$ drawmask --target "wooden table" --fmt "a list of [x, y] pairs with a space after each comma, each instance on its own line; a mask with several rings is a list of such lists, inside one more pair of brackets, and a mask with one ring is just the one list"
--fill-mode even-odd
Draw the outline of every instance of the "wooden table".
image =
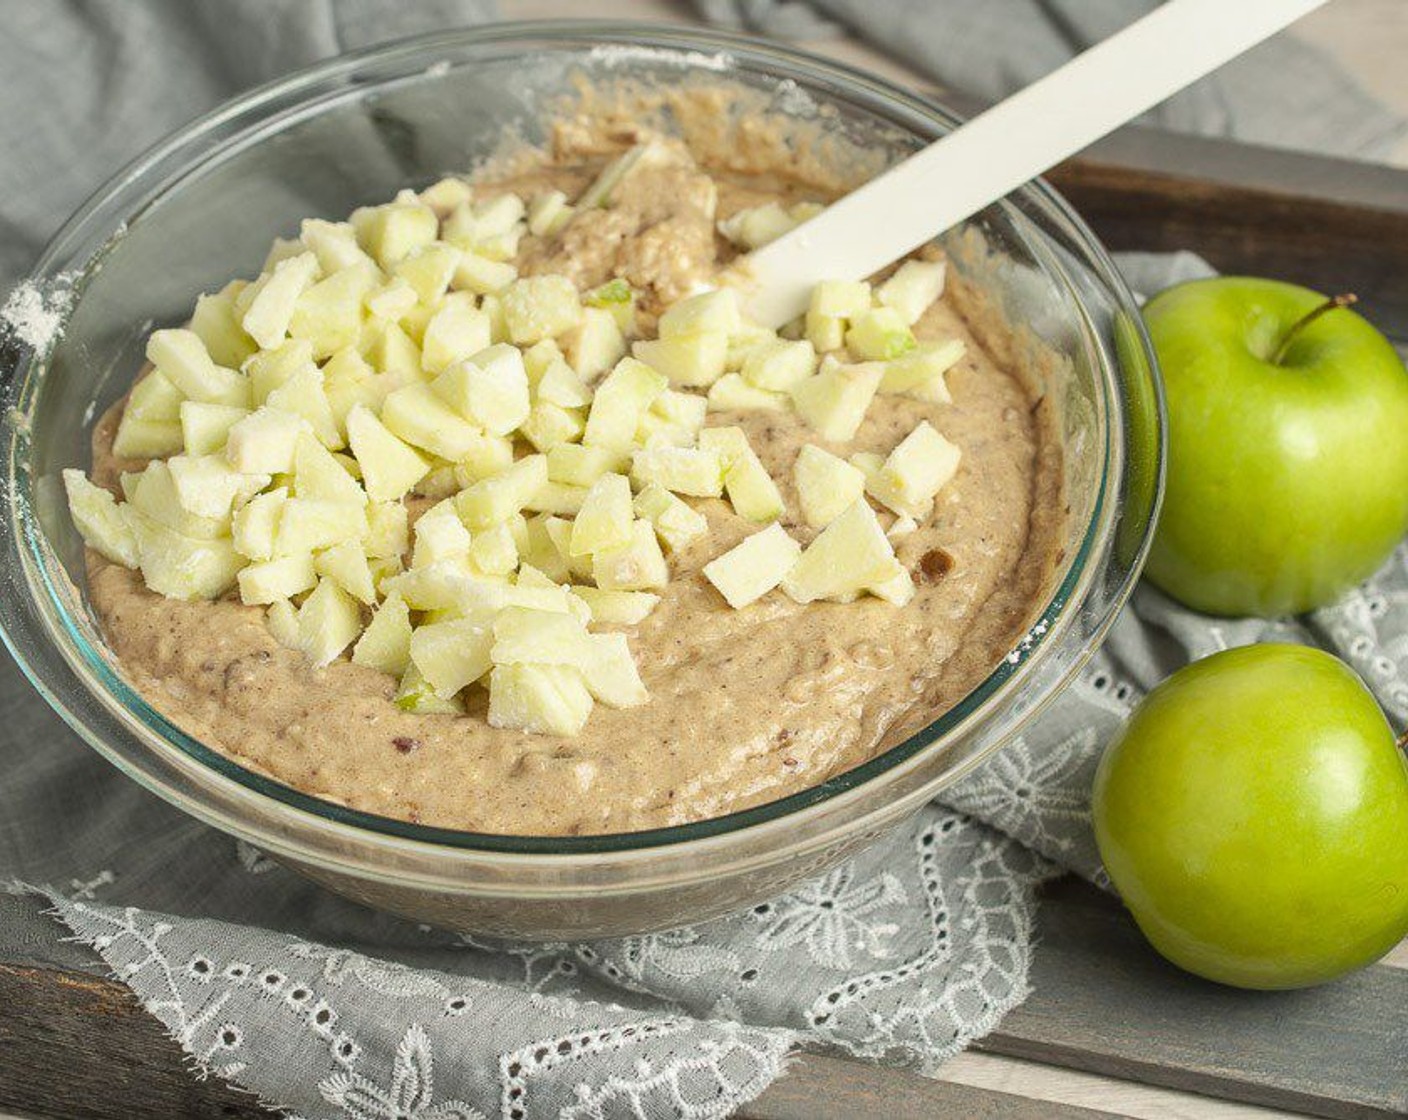
[[[1329, 987], [1298, 993], [1242, 993], [1195, 980], [1158, 959], [1114, 901], [1071, 879], [1047, 889], [1041, 904], [1030, 1000], [1008, 1015], [1001, 1027], [930, 1079], [828, 1056], [809, 1055], [741, 1114], [754, 1120], [937, 1117], [1067, 1120], [1112, 1115], [1209, 1120], [1296, 1115], [1350, 1118], [1408, 1116], [1408, 944], [1380, 964]], [[1051, 176], [1112, 249], [1192, 249], [1222, 269], [1280, 276], [1328, 291], [1355, 290], [1365, 312], [1401, 342], [1408, 342], [1408, 171], [1128, 129]], [[263, 1117], [249, 1096], [216, 1081], [197, 1082], [186, 1069], [179, 1049], [85, 950], [67, 944], [0, 957], [0, 1109], [67, 1118]]]

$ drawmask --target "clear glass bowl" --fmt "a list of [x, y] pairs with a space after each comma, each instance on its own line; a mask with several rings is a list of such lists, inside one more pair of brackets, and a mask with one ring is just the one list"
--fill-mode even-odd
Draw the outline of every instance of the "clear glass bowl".
[[[749, 905], [835, 863], [908, 815], [1011, 738], [1066, 684], [1098, 643], [1132, 587], [1145, 554], [1162, 484], [1164, 415], [1156, 367], [1130, 292], [1094, 236], [1051, 189], [1036, 182], [981, 215], [953, 243], [954, 265], [1027, 331], [1032, 343], [1057, 356], [1047, 387], [1062, 404], [1068, 515], [1064, 555], [1027, 636], [951, 711], [870, 761], [817, 787], [732, 815], [674, 828], [587, 837], [522, 837], [434, 829], [347, 810], [253, 773], [184, 734], [141, 699], [104, 643], [85, 598], [81, 545], [63, 504], [59, 471], [88, 464], [91, 423], [131, 382], [150, 328], [183, 320], [196, 293], [258, 269], [269, 240], [314, 213], [332, 217], [484, 159], [510, 129], [540, 139], [545, 105], [577, 76], [651, 84], [701, 81], [745, 86], [775, 114], [813, 119], [849, 142], [896, 158], [954, 128], [957, 118], [929, 101], [877, 78], [803, 53], [739, 37], [618, 23], [503, 24], [424, 37], [341, 57], [250, 93], [182, 129], [125, 169], [78, 211], [47, 248], [33, 279], [48, 291], [71, 287], [74, 298], [61, 341], [45, 353], [11, 342], [0, 355], [5, 397], [0, 535], [6, 582], [0, 613], [7, 645], [46, 701], [96, 750], [155, 793], [220, 830], [244, 838], [316, 880], [366, 903], [442, 926], [528, 938], [591, 938], [676, 926]], [[971, 230], [980, 231], [986, 250], [971, 254]]]

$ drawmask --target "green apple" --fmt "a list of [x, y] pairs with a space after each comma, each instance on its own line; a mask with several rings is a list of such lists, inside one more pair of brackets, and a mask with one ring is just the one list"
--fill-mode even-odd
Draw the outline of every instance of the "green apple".
[[1218, 614], [1273, 616], [1323, 606], [1375, 571], [1408, 530], [1408, 373], [1389, 342], [1362, 317], [1312, 291], [1276, 281], [1229, 277], [1194, 281], [1170, 288], [1149, 301], [1144, 314], [1161, 364], [1169, 400], [1168, 489], [1146, 572], [1155, 584], [1192, 608]]
[[1096, 838], [1109, 875], [1144, 933], [1164, 956], [1189, 971], [1223, 983], [1258, 989], [1294, 988], [1327, 981], [1378, 959], [1408, 932], [1408, 766], [1375, 699], [1351, 670], [1330, 654], [1302, 646], [1267, 644], [1224, 651], [1182, 669], [1149, 694], [1104, 754], [1095, 779], [1093, 804]]

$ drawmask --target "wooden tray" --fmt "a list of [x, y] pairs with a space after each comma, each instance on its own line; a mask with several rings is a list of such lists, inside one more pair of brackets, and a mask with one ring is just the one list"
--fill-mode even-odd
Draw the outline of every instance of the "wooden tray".
[[[953, 1117], [1060, 1120], [1125, 1114], [1133, 1083], [1182, 1090], [1176, 1100], [1140, 1115], [1250, 1117], [1254, 1111], [1216, 1104], [1211, 1098], [1335, 1118], [1408, 1116], [1408, 951], [1326, 988], [1294, 993], [1244, 993], [1198, 981], [1166, 964], [1150, 950], [1116, 902], [1073, 880], [1062, 880], [1042, 897], [1031, 997], [976, 1047], [981, 1052], [1101, 1075], [1087, 1108], [950, 1079], [931, 1079], [832, 1057], [807, 1055], [741, 1115], [757, 1120]], [[1112, 249], [1195, 250], [1224, 271], [1269, 274], [1330, 291], [1356, 290], [1365, 312], [1401, 342], [1408, 340], [1408, 172], [1134, 129], [1115, 136], [1050, 176]], [[267, 1116], [250, 1096], [215, 1080], [195, 1081], [176, 1046], [122, 985], [104, 979], [99, 961], [73, 945], [0, 948], [0, 1107], [60, 1118], [249, 1118]]]

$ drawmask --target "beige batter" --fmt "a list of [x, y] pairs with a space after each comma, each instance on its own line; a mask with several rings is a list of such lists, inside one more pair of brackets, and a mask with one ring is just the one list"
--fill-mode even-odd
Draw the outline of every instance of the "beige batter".
[[[918, 593], [904, 609], [877, 599], [800, 607], [778, 592], [741, 611], [730, 610], [699, 570], [756, 528], [719, 500], [695, 504], [709, 517], [709, 535], [671, 559], [672, 579], [657, 610], [628, 634], [652, 701], [628, 711], [597, 705], [581, 736], [567, 740], [493, 729], [485, 721], [486, 697], [474, 689], [467, 716], [415, 715], [395, 707], [395, 680], [342, 659], [317, 672], [271, 637], [260, 610], [231, 601], [190, 603], [167, 600], [146, 590], [139, 575], [89, 554], [91, 598], [113, 648], [140, 691], [172, 720], [213, 748], [307, 793], [369, 812], [439, 826], [498, 833], [570, 835], [638, 830], [713, 817], [800, 791], [872, 757], [899, 734], [940, 715], [980, 681], [1026, 629], [1054, 561], [1060, 518], [1059, 454], [1046, 408], [978, 342], [994, 324], [959, 314], [953, 291], [916, 326], [919, 337], [962, 337], [969, 354], [948, 376], [953, 403], [935, 407], [897, 396], [877, 396], [855, 441], [827, 445], [790, 412], [711, 413], [709, 426], [741, 425], [789, 504], [782, 524], [804, 544], [816, 535], [801, 522], [791, 469], [801, 445], [814, 442], [845, 457], [859, 449], [887, 453], [924, 418], [963, 450], [962, 467], [940, 496], [932, 519], [896, 544], [897, 555], [915, 577]], [[670, 165], [633, 173], [606, 209], [580, 214], [554, 244], [527, 237], [519, 260], [525, 272], [566, 272], [585, 288], [620, 274], [645, 292], [643, 321], [732, 256], [703, 203], [717, 189], [719, 218], [770, 197], [824, 199], [831, 184], [798, 182], [794, 157], [785, 168], [753, 174]], [[516, 173], [500, 185], [525, 194], [552, 184], [575, 196], [606, 160], [584, 130], [562, 128], [552, 162]], [[125, 464], [110, 454], [119, 412], [114, 408], [94, 431], [95, 478], [111, 486]]]

